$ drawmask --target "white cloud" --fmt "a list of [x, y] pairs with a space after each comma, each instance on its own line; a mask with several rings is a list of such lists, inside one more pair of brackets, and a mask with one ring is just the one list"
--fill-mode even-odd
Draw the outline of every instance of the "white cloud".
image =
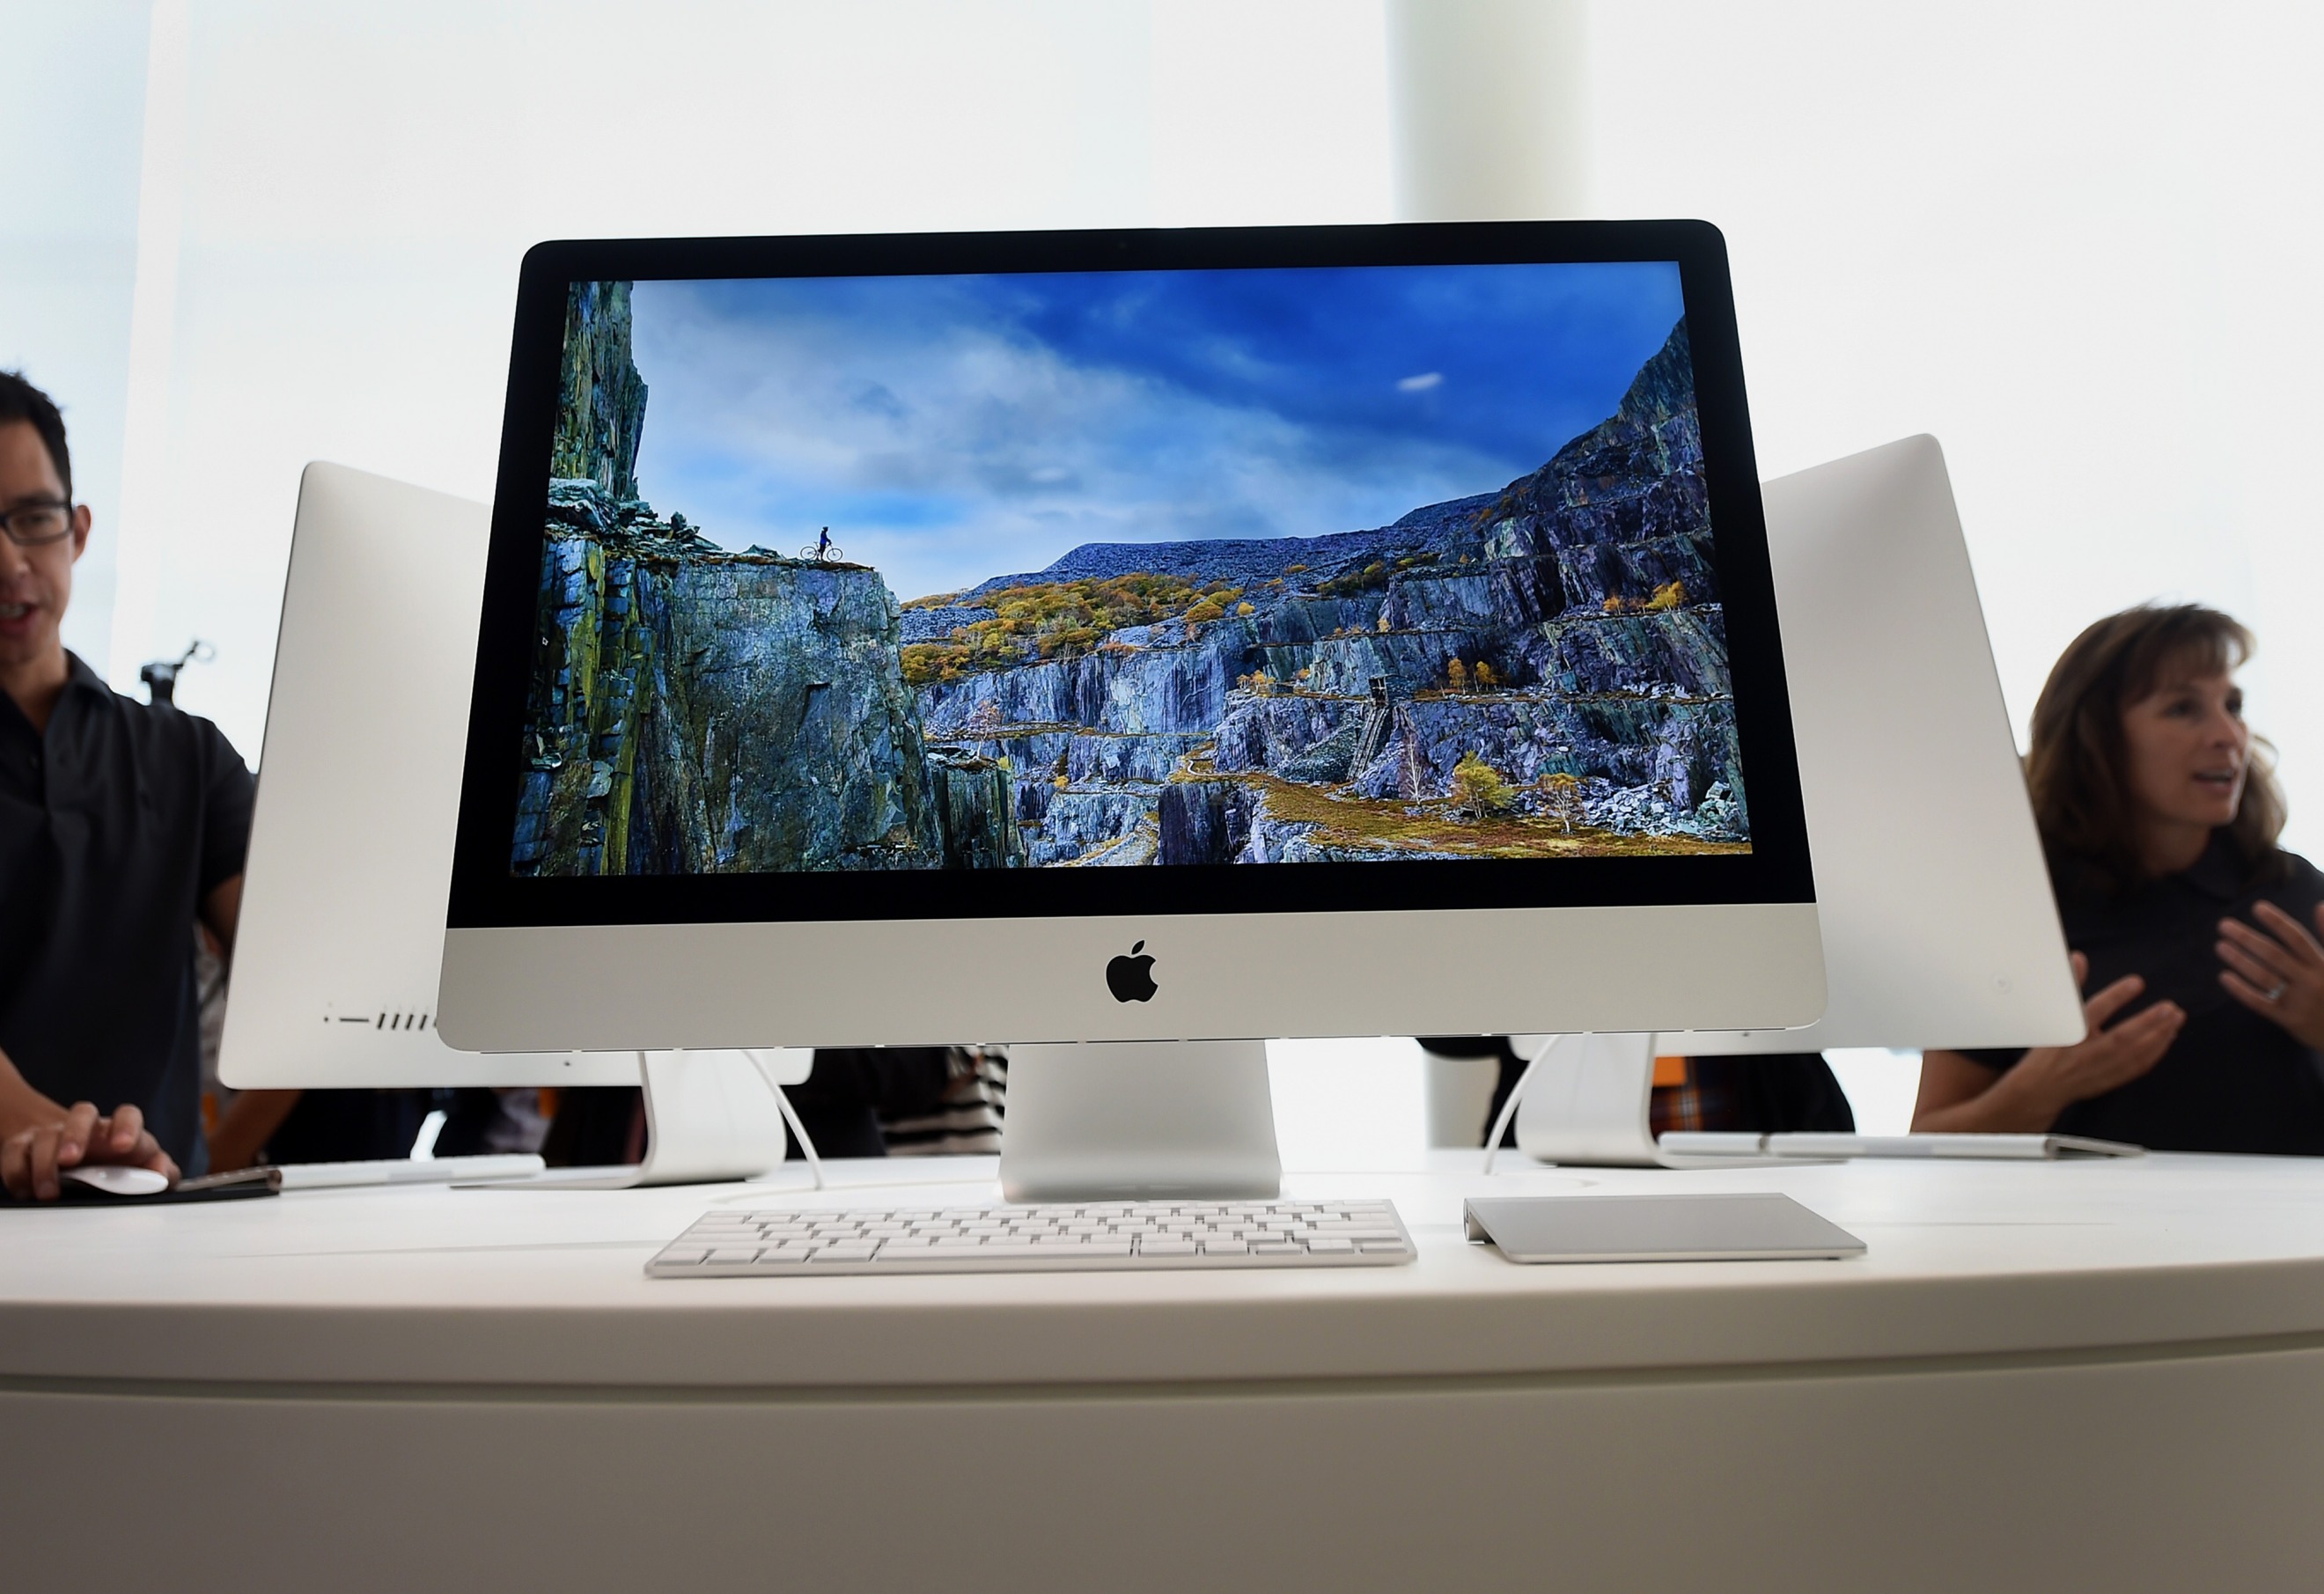
[[1442, 373], [1433, 371], [1400, 379], [1396, 384], [1398, 391], [1407, 392], [1418, 392], [1432, 390], [1441, 385], [1443, 380]]

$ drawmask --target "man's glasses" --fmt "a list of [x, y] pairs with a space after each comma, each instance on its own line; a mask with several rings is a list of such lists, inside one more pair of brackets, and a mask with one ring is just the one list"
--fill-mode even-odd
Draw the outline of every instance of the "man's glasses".
[[60, 502], [40, 502], [0, 511], [0, 531], [19, 548], [26, 548], [53, 544], [70, 534], [74, 521], [70, 505]]

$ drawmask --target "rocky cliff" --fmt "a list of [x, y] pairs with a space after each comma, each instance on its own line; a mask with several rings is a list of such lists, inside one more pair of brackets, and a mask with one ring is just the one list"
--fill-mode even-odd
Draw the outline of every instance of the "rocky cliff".
[[[1005, 857], [1013, 834], [1004, 816], [976, 814], [968, 769], [931, 777], [913, 699], [898, 669], [898, 608], [877, 572], [719, 552], [661, 535], [632, 518], [604, 534], [566, 530], [545, 539], [537, 662], [528, 717], [529, 757], [513, 861], [520, 873], [649, 873], [941, 867], [951, 850], [979, 861]], [[559, 483], [567, 502], [589, 500], [595, 483]]]
[[636, 498], [635, 461], [641, 436], [648, 390], [632, 359], [631, 284], [624, 282], [574, 283], [569, 291], [560, 371], [560, 408], [552, 446], [551, 477], [590, 479], [616, 502]]
[[557, 430], [558, 469], [548, 495], [535, 654], [512, 865], [518, 873], [597, 874], [1006, 866], [1024, 860], [1004, 771], [970, 758], [927, 757], [917, 703], [899, 672], [899, 607], [877, 571], [726, 551], [637, 498], [634, 469], [646, 393], [632, 361], [626, 284], [577, 285], [568, 318], [566, 405]]

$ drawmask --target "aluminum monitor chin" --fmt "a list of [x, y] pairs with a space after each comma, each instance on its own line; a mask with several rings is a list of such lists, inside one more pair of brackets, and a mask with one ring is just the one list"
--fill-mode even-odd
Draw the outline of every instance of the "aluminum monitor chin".
[[1823, 963], [1723, 242], [1707, 224], [1674, 222], [574, 242], [536, 246], [521, 274], [444, 954], [439, 1023], [454, 1045], [481, 1049], [1105, 1040], [1804, 1025], [1822, 1010]]
[[1825, 939], [1831, 1006], [1806, 1031], [1665, 1036], [1659, 1049], [1680, 1053], [1792, 1052], [1832, 1047], [1950, 1048], [2070, 1044], [2086, 1028], [1941, 447], [1921, 435], [1766, 483], [1764, 495]]

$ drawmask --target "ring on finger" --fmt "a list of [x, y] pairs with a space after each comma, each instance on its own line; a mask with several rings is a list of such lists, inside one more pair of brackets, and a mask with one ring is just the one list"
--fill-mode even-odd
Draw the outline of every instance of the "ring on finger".
[[2280, 979], [2273, 986], [2263, 993], [2264, 1000], [2272, 1004], [2279, 1001], [2288, 986], [2288, 981]]

